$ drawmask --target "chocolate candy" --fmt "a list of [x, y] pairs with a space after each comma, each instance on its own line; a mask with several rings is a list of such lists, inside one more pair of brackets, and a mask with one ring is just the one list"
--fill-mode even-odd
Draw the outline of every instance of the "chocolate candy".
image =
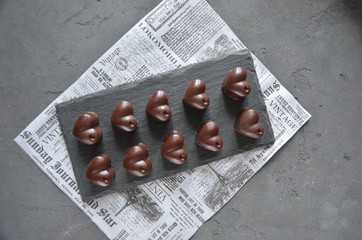
[[86, 144], [91, 145], [96, 143], [99, 142], [103, 135], [103, 131], [102, 130], [99, 126], [99, 118], [97, 114], [93, 112], [88, 112], [78, 117], [73, 128], [73, 132], [72, 133], [76, 139]]
[[234, 125], [234, 130], [241, 134], [242, 135], [251, 138], [257, 139], [261, 137], [264, 133], [264, 126], [260, 123], [259, 122], [259, 113], [256, 111], [252, 109], [246, 108], [244, 108], [238, 115]]
[[136, 176], [140, 177], [145, 176], [151, 172], [152, 168], [152, 162], [149, 157], [148, 147], [144, 144], [140, 143], [139, 144], [132, 146], [128, 151], [124, 159], [123, 164], [124, 168], [128, 170], [128, 172]]
[[113, 181], [115, 177], [115, 173], [114, 169], [110, 167], [111, 163], [111, 161], [110, 157], [106, 154], [102, 154], [93, 158], [89, 164], [86, 173], [86, 177], [90, 180], [95, 184], [99, 186], [105, 187], [111, 184]]
[[168, 105], [168, 96], [166, 92], [159, 90], [152, 95], [147, 104], [146, 109], [147, 114], [156, 120], [161, 122], [165, 122], [169, 120], [171, 117], [171, 109]]
[[177, 131], [173, 131], [169, 133], [161, 147], [160, 151], [163, 156], [164, 157], [171, 162], [179, 165], [184, 164], [187, 159], [188, 153], [186, 148], [183, 148], [184, 142], [184, 137], [181, 132]]
[[222, 138], [218, 135], [219, 133], [219, 127], [217, 123], [213, 121], [208, 121], [204, 123], [203, 123], [199, 129], [196, 135], [196, 143], [208, 150], [215, 152], [219, 151], [223, 146], [223, 142]]
[[124, 131], [129, 132], [135, 131], [138, 125], [138, 123], [137, 119], [133, 114], [133, 108], [132, 104], [127, 101], [120, 101], [116, 106], [112, 114], [111, 121], [113, 125], [119, 129]]
[[230, 97], [235, 100], [242, 100], [249, 94], [251, 90], [251, 85], [246, 81], [247, 75], [247, 70], [241, 67], [236, 67], [236, 68], [229, 70], [224, 79], [222, 83], [222, 87], [221, 88], [224, 93]]
[[209, 96], [205, 93], [206, 85], [202, 80], [198, 79], [193, 81], [192, 82], [187, 89], [184, 96], [183, 101], [185, 104], [195, 109], [200, 110], [206, 109], [209, 105], [210, 104], [210, 100]]

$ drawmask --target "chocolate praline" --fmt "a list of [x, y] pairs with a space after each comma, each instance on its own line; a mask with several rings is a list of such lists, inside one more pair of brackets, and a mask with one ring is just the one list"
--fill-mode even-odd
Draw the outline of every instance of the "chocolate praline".
[[179, 165], [184, 164], [187, 159], [188, 155], [187, 149], [183, 147], [184, 145], [184, 137], [182, 133], [178, 131], [173, 131], [168, 134], [160, 149], [162, 156], [171, 162]]
[[228, 96], [235, 100], [242, 100], [246, 97], [248, 96], [251, 91], [251, 85], [246, 81], [247, 77], [247, 72], [245, 68], [241, 67], [236, 67], [236, 68], [229, 70], [224, 79], [221, 87], [222, 91]]
[[241, 134], [242, 135], [250, 138], [257, 139], [261, 137], [264, 133], [264, 126], [259, 121], [259, 114], [256, 110], [252, 109], [246, 108], [242, 109], [239, 113], [235, 121], [234, 126], [234, 130]]
[[111, 168], [111, 161], [110, 157], [106, 154], [102, 154], [93, 158], [89, 164], [86, 173], [86, 177], [90, 180], [95, 184], [99, 186], [105, 187], [111, 184], [115, 178], [115, 172], [113, 168]]
[[124, 159], [123, 164], [124, 168], [128, 170], [128, 172], [136, 176], [141, 177], [148, 175], [152, 170], [152, 162], [150, 158], [149, 159], [149, 154], [148, 149], [146, 145], [142, 143], [139, 143], [139, 144], [132, 146], [128, 151]]
[[75, 138], [85, 144], [90, 145], [95, 144], [99, 142], [103, 135], [103, 131], [102, 130], [99, 126], [99, 118], [97, 114], [93, 112], [88, 112], [79, 116], [74, 125], [72, 133]]
[[160, 122], [166, 122], [170, 120], [172, 113], [171, 109], [168, 104], [168, 96], [166, 92], [159, 90], [155, 92], [154, 92], [150, 98], [147, 104], [146, 109], [147, 114], [153, 118], [154, 119]]
[[196, 135], [196, 143], [208, 150], [211, 151], [216, 152], [220, 150], [223, 146], [223, 142], [222, 137], [218, 135], [219, 133], [219, 127], [217, 123], [213, 121], [207, 121], [201, 125]]
[[197, 80], [192, 81], [188, 87], [184, 95], [183, 101], [186, 105], [190, 107], [198, 110], [202, 110], [206, 109], [209, 105], [210, 104], [210, 100], [209, 96], [205, 93], [206, 87], [206, 86], [205, 82], [199, 79], [195, 79]]
[[138, 124], [137, 118], [133, 115], [134, 112], [133, 107], [131, 103], [127, 101], [120, 101], [116, 106], [112, 114], [111, 119], [112, 124], [117, 128], [123, 131], [128, 132], [136, 131]]

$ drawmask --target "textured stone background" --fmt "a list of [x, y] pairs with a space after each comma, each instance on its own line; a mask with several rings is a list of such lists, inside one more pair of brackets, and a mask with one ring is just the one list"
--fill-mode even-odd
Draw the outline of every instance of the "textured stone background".
[[[237, 0], [223, 1], [209, 0], [210, 5], [217, 11], [249, 49], [271, 70], [313, 116], [309, 123], [281, 149], [263, 169], [239, 191], [237, 195], [196, 233], [193, 239], [244, 239], [248, 240], [283, 239], [359, 239], [362, 235], [362, 198], [361, 157], [362, 81], [362, 2], [357, 0]], [[61, 1], [49, 0], [0, 0], [0, 98], [2, 105], [0, 109], [1, 134], [0, 139], [1, 162], [0, 189], [0, 239], [107, 239], [99, 229], [51, 182], [13, 141], [14, 137], [50, 103], [78, 78], [88, 67], [160, 1], [124, 0], [65, 0]]]
[[[143, 80], [115, 87], [106, 91], [100, 92], [57, 105], [57, 115], [59, 120], [80, 192], [83, 201], [88, 201], [116, 191], [124, 190], [128, 187], [137, 185], [168, 176], [174, 173], [188, 170], [193, 168], [265, 145], [274, 143], [275, 139], [258, 80], [251, 55], [248, 51], [244, 51], [207, 62], [195, 64], [167, 73], [149, 77]], [[93, 146], [82, 144], [71, 134], [76, 117], [91, 110], [98, 114], [104, 137], [99, 145]], [[246, 80], [250, 83], [252, 91], [243, 101], [227, 101], [220, 88], [222, 80], [227, 72], [238, 66], [243, 66], [248, 72]], [[152, 172], [147, 176], [140, 178], [128, 173], [122, 166], [122, 162], [126, 154], [127, 149], [138, 143], [145, 143], [149, 150], [149, 156], [152, 161]], [[112, 160], [112, 165], [116, 173], [116, 177], [113, 183], [107, 188], [97, 186], [90, 182], [85, 173], [88, 167], [90, 159], [103, 152], [107, 153]], [[233, 124], [238, 113], [244, 106], [254, 109], [259, 113], [259, 121], [265, 128], [263, 136], [257, 140], [241, 136], [234, 131]], [[138, 124], [137, 131], [133, 134], [121, 134], [108, 122], [116, 103], [123, 99], [131, 101]], [[159, 149], [168, 133], [176, 129], [181, 131], [184, 137], [184, 145], [188, 152], [188, 159], [183, 165], [177, 165], [163, 159]], [[152, 122], [144, 111], [151, 94], [159, 89], [166, 90], [169, 97], [169, 105], [172, 110], [172, 116], [168, 124]], [[190, 85], [190, 79], [203, 79], [207, 87], [207, 93], [212, 101], [206, 111], [200, 112], [184, 107], [182, 100], [184, 96], [184, 90]], [[201, 123], [211, 120], [216, 121], [220, 129], [219, 134], [223, 140], [223, 149], [216, 153], [200, 148], [195, 142], [195, 135]]]

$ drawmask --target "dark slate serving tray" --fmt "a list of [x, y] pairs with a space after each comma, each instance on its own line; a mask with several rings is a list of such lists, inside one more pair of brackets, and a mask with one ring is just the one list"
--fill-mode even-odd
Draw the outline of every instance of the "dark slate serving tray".
[[[275, 140], [260, 88], [259, 82], [255, 71], [252, 58], [249, 52], [241, 51], [230, 55], [191, 65], [162, 74], [145, 78], [141, 80], [126, 84], [59, 104], [56, 107], [58, 116], [83, 201], [89, 200], [103, 195], [157, 179], [218, 160], [268, 144], [272, 144]], [[89, 111], [94, 111], [100, 116], [100, 125], [104, 133], [102, 141], [97, 146], [88, 146], [77, 141], [71, 134], [74, 123], [78, 116]], [[248, 73], [247, 81], [252, 85], [252, 90], [248, 97], [241, 102], [234, 101], [222, 94], [221, 83], [228, 70], [238, 66], [242, 66], [247, 69]], [[148, 146], [151, 159], [153, 163], [153, 171], [147, 176], [139, 178], [128, 173], [123, 167], [123, 159], [128, 149], [138, 143], [143, 143]], [[102, 153], [106, 153], [112, 158], [112, 166], [116, 172], [116, 178], [113, 184], [107, 187], [100, 187], [93, 184], [87, 179], [85, 175], [88, 164], [93, 157]], [[260, 139], [255, 140], [241, 136], [233, 130], [234, 121], [238, 113], [244, 107], [249, 107], [258, 111], [260, 115], [260, 121], [265, 127], [265, 133]], [[167, 134], [174, 129], [183, 132], [185, 139], [185, 146], [188, 150], [188, 159], [186, 163], [180, 166], [171, 163], [162, 157], [159, 150]], [[117, 103], [122, 100], [126, 100], [132, 103], [139, 123], [137, 131], [132, 134], [126, 134], [114, 128], [110, 122], [111, 115]], [[147, 117], [145, 110], [149, 97], [157, 90], [165, 90], [169, 96], [169, 104], [172, 109], [172, 119], [166, 124], [157, 123]], [[199, 146], [195, 142], [195, 135], [200, 125], [207, 120], [212, 120], [218, 123], [220, 128], [219, 135], [223, 138], [224, 146], [221, 151], [216, 153], [208, 151]], [[190, 83], [193, 79], [202, 79], [206, 84], [206, 92], [211, 100], [210, 105], [207, 110], [199, 112], [185, 107], [182, 101], [184, 93]]]

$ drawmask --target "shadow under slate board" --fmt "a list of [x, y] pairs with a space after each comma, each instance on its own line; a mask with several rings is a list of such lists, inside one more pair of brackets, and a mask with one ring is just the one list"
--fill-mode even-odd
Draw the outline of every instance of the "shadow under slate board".
[[[203, 62], [191, 65], [158, 75], [148, 77], [144, 79], [130, 83], [121, 85], [93, 94], [62, 103], [56, 106], [57, 114], [65, 140], [76, 178], [83, 201], [87, 201], [117, 191], [121, 191], [127, 188], [167, 176], [172, 174], [190, 169], [265, 145], [272, 144], [275, 140], [260, 88], [250, 52], [242, 51]], [[100, 143], [94, 146], [86, 145], [76, 140], [71, 134], [74, 123], [79, 116], [90, 111], [97, 113], [100, 119], [100, 126], [103, 130], [103, 137]], [[247, 80], [252, 85], [252, 92], [242, 101], [235, 101], [224, 95], [221, 90], [221, 84], [224, 77], [229, 70], [239, 66], [244, 67], [248, 71]], [[149, 156], [153, 163], [153, 171], [145, 177], [137, 177], [130, 174], [123, 167], [123, 160], [129, 148], [137, 143], [145, 143], [149, 149]], [[117, 171], [115, 180], [109, 187], [98, 187], [86, 178], [85, 173], [90, 160], [101, 153], [110, 155], [112, 167]], [[265, 134], [257, 140], [244, 137], [234, 131], [233, 126], [237, 115], [244, 106], [257, 110], [260, 116], [260, 122], [265, 126]], [[174, 129], [183, 133], [185, 140], [184, 147], [188, 148], [188, 159], [184, 165], [176, 165], [163, 158], [160, 152], [160, 148], [167, 134]], [[195, 143], [195, 135], [200, 125], [207, 120], [212, 120], [218, 123], [220, 130], [219, 134], [225, 143], [220, 151], [215, 153], [204, 149]], [[133, 133], [124, 133], [112, 126], [110, 119], [113, 111], [117, 103], [123, 100], [131, 102], [134, 108], [134, 114], [138, 120], [138, 129]], [[163, 90], [169, 94], [169, 105], [172, 110], [171, 120], [167, 123], [157, 123], [148, 117], [145, 110], [149, 98], [157, 90]], [[204, 111], [193, 110], [185, 106], [182, 101], [185, 92], [190, 83], [196, 79], [202, 79], [206, 84], [206, 92], [210, 98], [210, 106]]]

